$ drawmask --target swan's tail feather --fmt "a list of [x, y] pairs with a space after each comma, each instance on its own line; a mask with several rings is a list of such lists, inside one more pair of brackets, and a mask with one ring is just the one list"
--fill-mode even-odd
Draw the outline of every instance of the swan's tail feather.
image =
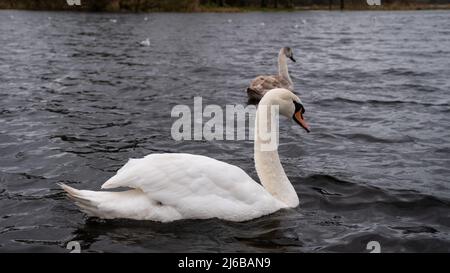
[[96, 199], [91, 194], [95, 192], [83, 190], [78, 190], [67, 185], [62, 183], [58, 183], [58, 184], [66, 193], [69, 198], [74, 201], [77, 206], [84, 212], [90, 216], [102, 217], [101, 216], [102, 214], [98, 206], [99, 202], [94, 200]]
[[62, 183], [57, 183], [67, 194], [69, 198], [73, 200], [80, 210], [91, 216], [105, 219], [122, 218], [127, 218], [141, 220], [151, 220], [165, 222], [176, 220], [181, 218], [181, 216], [175, 208], [163, 205], [159, 202], [150, 198], [141, 189], [136, 189], [118, 192], [99, 191], [79, 190], [71, 187]]

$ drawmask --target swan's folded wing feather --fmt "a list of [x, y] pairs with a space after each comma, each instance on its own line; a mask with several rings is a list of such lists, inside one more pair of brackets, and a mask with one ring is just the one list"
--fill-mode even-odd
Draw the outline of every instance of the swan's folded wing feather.
[[241, 168], [208, 157], [188, 154], [152, 154], [140, 159], [132, 159], [118, 171], [116, 175], [109, 179], [101, 188], [129, 187], [140, 189], [152, 199], [164, 205], [175, 207], [186, 217], [207, 218], [211, 215], [238, 215], [239, 211], [244, 210], [250, 216], [248, 210], [256, 209], [255, 214], [261, 213], [261, 206], [268, 208], [267, 214], [273, 208], [276, 201], [263, 187], [252, 179]]
[[260, 76], [256, 78], [251, 82], [250, 89], [254, 90], [261, 93], [265, 93], [270, 90], [277, 88], [286, 88], [290, 90], [292, 88], [289, 82], [285, 79], [284, 78], [277, 75], [278, 76]]

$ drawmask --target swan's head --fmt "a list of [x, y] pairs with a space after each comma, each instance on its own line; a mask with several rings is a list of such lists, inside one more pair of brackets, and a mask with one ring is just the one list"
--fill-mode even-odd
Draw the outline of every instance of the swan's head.
[[293, 56], [293, 52], [291, 48], [289, 47], [283, 47], [282, 49], [283, 53], [286, 57], [290, 59], [294, 62], [296, 62], [296, 61]]
[[262, 105], [279, 105], [279, 114], [292, 119], [309, 133], [310, 131], [309, 126], [306, 122], [303, 116], [305, 109], [302, 102], [299, 97], [292, 92], [286, 89], [282, 88], [277, 88], [269, 91], [264, 95], [259, 104]]

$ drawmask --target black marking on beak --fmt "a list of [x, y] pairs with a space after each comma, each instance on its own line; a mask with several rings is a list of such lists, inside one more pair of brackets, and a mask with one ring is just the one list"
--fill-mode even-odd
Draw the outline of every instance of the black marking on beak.
[[295, 108], [295, 112], [294, 113], [293, 118], [297, 124], [298, 124], [303, 128], [309, 133], [310, 131], [309, 126], [306, 122], [303, 117], [304, 112], [305, 114], [305, 109], [302, 104], [299, 103], [294, 101]]
[[296, 62], [296, 61], [293, 56], [288, 57], [294, 62]]
[[305, 113], [305, 109], [303, 105], [302, 104], [295, 101], [293, 101], [293, 102], [295, 106], [295, 113], [299, 111], [301, 111], [302, 115], [303, 114]]

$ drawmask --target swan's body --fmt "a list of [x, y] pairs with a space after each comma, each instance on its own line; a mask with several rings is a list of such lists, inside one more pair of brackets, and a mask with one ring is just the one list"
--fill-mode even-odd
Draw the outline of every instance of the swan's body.
[[270, 90], [277, 88], [282, 88], [287, 89], [294, 92], [294, 88], [293, 83], [289, 75], [287, 63], [287, 58], [289, 58], [295, 62], [291, 48], [285, 47], [279, 51], [278, 58], [278, 75], [262, 75], [257, 77], [251, 81], [250, 85], [247, 89], [247, 94], [250, 100], [258, 101]]
[[[295, 207], [299, 204], [299, 200], [280, 163], [277, 150], [266, 151], [261, 146], [268, 142], [260, 139], [255, 128], [255, 166], [262, 185], [257, 183], [240, 168], [205, 156], [188, 154], [151, 154], [141, 159], [131, 159], [111, 178], [103, 184], [102, 188], [107, 189], [121, 187], [129, 187], [133, 190], [114, 192], [78, 190], [63, 184], [61, 186], [83, 211], [89, 215], [107, 219], [118, 218], [125, 218], [166, 222], [183, 219], [196, 219], [217, 218], [233, 221], [244, 221], [260, 217], [274, 212], [282, 208]], [[271, 105], [275, 103], [280, 106], [280, 114], [284, 113], [279, 97], [283, 96], [289, 106], [289, 99], [293, 107], [287, 106], [286, 115], [292, 112], [298, 115], [297, 105], [301, 105], [300, 100], [288, 90], [276, 89], [270, 93], [261, 101], [260, 105]], [[257, 129], [264, 124], [270, 125], [270, 120], [263, 119], [258, 108], [256, 122]]]
[[80, 191], [64, 188], [78, 202], [81, 209], [93, 216], [104, 218], [129, 218], [143, 220], [151, 220], [165, 222], [183, 219], [202, 219], [217, 217], [232, 221], [244, 221], [268, 214], [287, 206], [276, 199], [238, 167], [204, 156], [188, 154], [151, 154], [141, 159], [132, 159], [119, 170], [117, 174], [105, 183], [101, 188], [130, 187], [135, 189], [124, 192], [102, 192]]

